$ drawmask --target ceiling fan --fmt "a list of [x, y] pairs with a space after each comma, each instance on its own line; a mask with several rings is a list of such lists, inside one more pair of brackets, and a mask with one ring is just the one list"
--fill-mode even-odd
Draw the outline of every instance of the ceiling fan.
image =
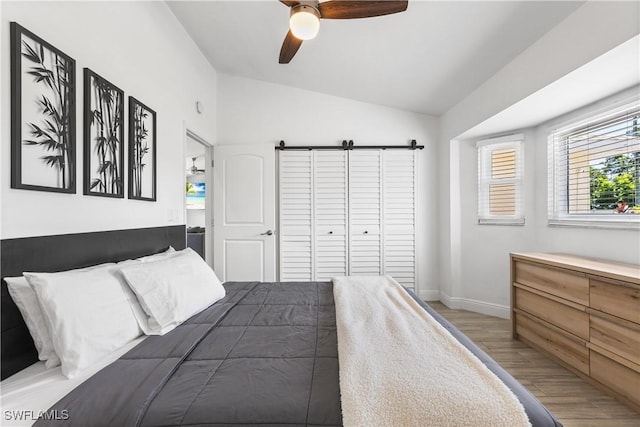
[[191, 175], [195, 175], [204, 173], [206, 171], [203, 169], [198, 169], [198, 168], [195, 163], [198, 158], [198, 156], [194, 157], [192, 157], [192, 165], [188, 170], [188, 171]]
[[319, 31], [320, 19], [351, 19], [381, 16], [406, 11], [408, 4], [408, 0], [333, 0], [320, 3], [318, 0], [281, 0], [279, 1], [290, 8], [290, 28], [284, 40], [279, 57], [279, 64], [288, 64], [300, 48], [303, 41], [314, 38]]

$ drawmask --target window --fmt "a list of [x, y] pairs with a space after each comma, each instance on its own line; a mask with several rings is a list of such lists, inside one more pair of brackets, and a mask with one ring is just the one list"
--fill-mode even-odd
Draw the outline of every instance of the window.
[[549, 168], [550, 172], [549, 195], [550, 223], [570, 225], [573, 220], [577, 225], [591, 223], [595, 225], [606, 223], [626, 225], [636, 223], [640, 224], [640, 103], [635, 103], [567, 126], [552, 133], [549, 137]]
[[523, 159], [522, 146], [523, 134], [501, 137], [477, 142], [478, 154], [478, 188], [479, 192], [478, 207], [478, 224], [495, 224], [524, 225], [524, 218], [522, 193]]

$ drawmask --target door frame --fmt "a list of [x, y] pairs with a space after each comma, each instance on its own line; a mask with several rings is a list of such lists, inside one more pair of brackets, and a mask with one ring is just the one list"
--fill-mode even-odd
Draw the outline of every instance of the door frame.
[[[213, 267], [213, 173], [213, 149], [214, 145], [190, 129], [186, 123], [184, 124], [183, 157], [183, 164], [186, 158], [186, 149], [189, 138], [200, 144], [204, 147], [205, 157], [205, 171], [204, 175], [205, 183], [205, 260], [209, 266]], [[186, 192], [183, 201], [183, 206], [185, 226], [187, 222]], [[183, 192], [186, 186], [187, 174], [184, 174]]]

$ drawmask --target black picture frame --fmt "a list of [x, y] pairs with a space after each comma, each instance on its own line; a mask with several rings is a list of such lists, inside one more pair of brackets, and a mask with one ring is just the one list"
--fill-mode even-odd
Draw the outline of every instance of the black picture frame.
[[156, 160], [157, 156], [156, 147], [156, 129], [157, 125], [156, 112], [132, 96], [129, 96], [129, 117], [128, 126], [129, 130], [128, 147], [128, 162], [129, 166], [128, 189], [128, 198], [137, 200], [156, 201]]
[[124, 92], [113, 84], [88, 68], [84, 68], [84, 106], [83, 110], [84, 128], [83, 183], [84, 195], [91, 195], [118, 198], [124, 198], [124, 177], [126, 173], [124, 168]]
[[64, 193], [76, 193], [76, 99], [75, 60], [63, 52], [15, 22], [10, 22], [11, 98], [11, 188]]

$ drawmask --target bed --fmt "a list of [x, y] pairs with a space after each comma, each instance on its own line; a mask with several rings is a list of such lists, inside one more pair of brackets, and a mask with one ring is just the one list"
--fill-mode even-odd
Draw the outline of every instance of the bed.
[[[247, 282], [227, 282], [224, 298], [187, 320], [165, 335], [139, 338], [73, 380], [65, 380], [52, 369], [49, 373], [40, 367], [28, 334], [3, 284], [2, 305], [2, 368], [3, 380], [3, 408], [16, 404], [6, 401], [7, 395], [26, 397], [24, 390], [47, 377], [52, 394], [37, 397], [41, 407], [25, 408], [35, 411], [35, 425], [202, 426], [277, 426], [338, 426], [343, 424], [333, 282], [271, 283]], [[185, 227], [160, 227], [160, 228], [100, 233], [2, 241], [2, 277], [30, 270], [56, 271], [156, 253], [171, 245], [178, 249], [184, 248]], [[459, 331], [410, 292], [411, 298], [468, 349], [518, 397], [532, 426], [557, 426], [561, 425], [535, 397]], [[56, 251], [55, 260], [44, 256], [60, 246], [72, 248], [67, 252]], [[424, 425], [433, 425], [425, 413]], [[94, 249], [75, 250], [79, 245]], [[42, 255], [33, 259], [34, 249]]]

